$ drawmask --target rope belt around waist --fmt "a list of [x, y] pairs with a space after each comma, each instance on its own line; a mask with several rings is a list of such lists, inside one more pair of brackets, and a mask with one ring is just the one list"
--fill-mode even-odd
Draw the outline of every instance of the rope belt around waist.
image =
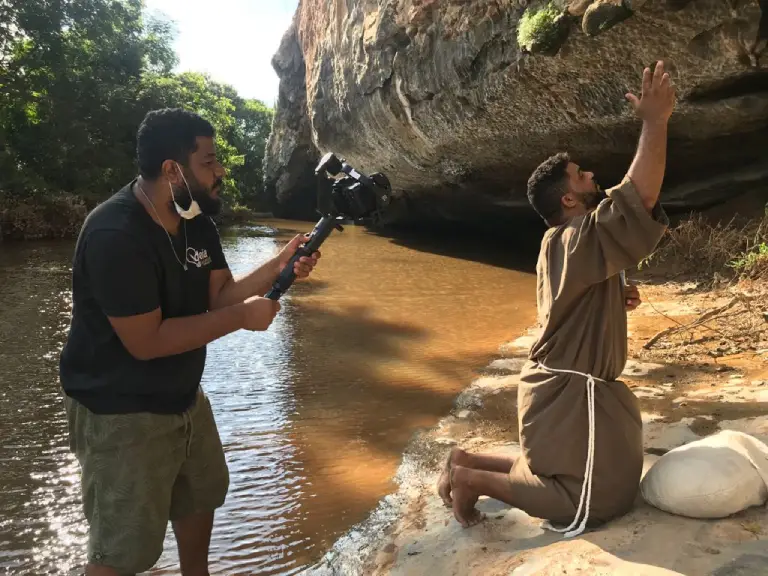
[[[538, 363], [539, 367], [551, 373], [576, 375], [586, 378], [588, 410], [588, 446], [585, 473], [579, 504], [575, 517], [571, 524], [563, 529], [558, 529], [550, 525], [546, 526], [549, 530], [560, 533], [564, 533], [564, 537], [569, 538], [580, 535], [586, 528], [589, 516], [591, 499], [595, 444], [595, 387], [596, 381], [607, 382], [588, 374], [570, 370], [553, 369]], [[584, 508], [584, 516], [579, 524], [579, 518]]]

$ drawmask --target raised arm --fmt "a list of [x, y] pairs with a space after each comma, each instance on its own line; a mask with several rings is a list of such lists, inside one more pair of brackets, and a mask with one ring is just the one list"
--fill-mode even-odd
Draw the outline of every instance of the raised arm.
[[581, 217], [574, 219], [555, 235], [564, 249], [563, 258], [567, 258], [569, 269], [576, 272], [573, 276], [578, 283], [587, 284], [601, 282], [625, 269], [635, 266], [651, 253], [661, 238], [669, 223], [659, 201], [665, 171], [667, 142], [667, 124], [674, 108], [675, 96], [668, 74], [664, 72], [663, 62], [658, 62], [653, 75], [648, 68], [644, 69], [642, 95], [640, 99], [630, 93], [626, 95], [643, 124], [636, 155], [623, 181], [607, 192], [608, 199], [602, 202], [596, 209]]
[[640, 99], [630, 92], [625, 97], [631, 102], [638, 117], [642, 120], [643, 124], [636, 154], [627, 174], [631, 180], [645, 208], [651, 212], [658, 202], [665, 173], [667, 150], [667, 126], [675, 104], [675, 91], [671, 83], [669, 74], [665, 72], [663, 62], [659, 61], [652, 75], [650, 68], [646, 68], [643, 73], [642, 92]]

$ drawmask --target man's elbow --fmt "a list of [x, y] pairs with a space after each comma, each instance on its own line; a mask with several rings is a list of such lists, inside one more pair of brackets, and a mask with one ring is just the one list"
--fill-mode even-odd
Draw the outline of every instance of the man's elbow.
[[159, 356], [150, 348], [142, 345], [143, 346], [134, 346], [130, 347], [126, 346], [126, 349], [131, 356], [135, 359], [141, 361], [146, 361], [153, 360]]
[[135, 359], [141, 361], [147, 361], [155, 359], [163, 355], [162, 354], [154, 338], [147, 337], [130, 341], [120, 338], [126, 351]]
[[222, 284], [217, 288], [210, 289], [209, 298], [209, 303], [208, 310], [211, 311], [217, 310], [225, 307], [231, 304], [233, 288], [235, 283], [231, 273]]
[[138, 360], [150, 360], [158, 357], [162, 346], [157, 345], [161, 342], [161, 334], [162, 316], [159, 308], [148, 313], [126, 317], [108, 317], [114, 332], [126, 351], [134, 358]]

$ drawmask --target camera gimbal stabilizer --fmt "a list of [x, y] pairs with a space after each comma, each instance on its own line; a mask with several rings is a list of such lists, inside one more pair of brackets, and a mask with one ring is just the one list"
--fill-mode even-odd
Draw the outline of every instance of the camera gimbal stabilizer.
[[328, 175], [334, 177], [343, 174], [340, 178], [334, 179], [331, 190], [331, 208], [325, 212], [320, 211], [321, 217], [312, 231], [306, 243], [299, 248], [289, 262], [283, 269], [266, 297], [277, 301], [288, 290], [295, 280], [294, 263], [304, 256], [309, 256], [318, 250], [334, 229], [343, 231], [340, 221], [347, 219], [358, 220], [362, 218], [370, 218], [378, 222], [381, 218], [383, 209], [387, 207], [391, 200], [391, 186], [385, 174], [378, 173], [367, 176], [357, 171], [342, 159], [337, 158], [334, 153], [330, 152], [322, 158], [315, 171], [315, 176]]

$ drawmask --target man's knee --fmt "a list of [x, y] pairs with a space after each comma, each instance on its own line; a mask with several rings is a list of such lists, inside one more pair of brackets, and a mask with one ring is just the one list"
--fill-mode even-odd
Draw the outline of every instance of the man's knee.
[[[164, 535], [159, 538], [151, 539], [146, 536], [140, 537], [133, 536], [115, 545], [105, 545], [109, 552], [89, 551], [88, 558], [90, 571], [85, 572], [87, 576], [125, 576], [148, 572], [157, 563], [163, 552]], [[96, 550], [101, 550], [104, 544], [97, 544]]]
[[[167, 498], [161, 497], [159, 502], [152, 500], [152, 488], [137, 489], [135, 483], [128, 483], [121, 485], [117, 484], [104, 489], [104, 494], [99, 496], [91, 495], [89, 521], [88, 562], [93, 565], [112, 568], [120, 575], [143, 573], [150, 570], [162, 555], [165, 535], [167, 528], [169, 507]], [[159, 491], [170, 493], [170, 487], [165, 490], [157, 486]], [[122, 489], [125, 496], [119, 494]]]
[[166, 485], [126, 481], [110, 485], [109, 481], [96, 480], [102, 487], [100, 495], [99, 489], [87, 491], [85, 495], [88, 511], [89, 531], [88, 562], [94, 565], [113, 568], [120, 574], [134, 574], [149, 571], [161, 557], [169, 518], [171, 481]]

